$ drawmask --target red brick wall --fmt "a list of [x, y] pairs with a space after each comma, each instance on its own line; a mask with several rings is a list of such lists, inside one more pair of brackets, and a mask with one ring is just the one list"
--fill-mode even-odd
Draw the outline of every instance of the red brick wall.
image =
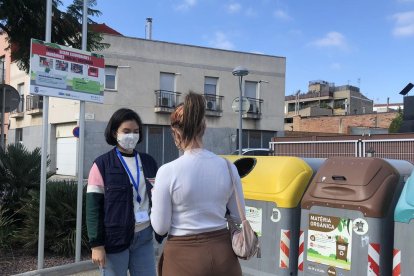
[[340, 133], [345, 134], [349, 134], [351, 127], [383, 128], [388, 128], [393, 119], [399, 114], [395, 112], [393, 113], [379, 113], [359, 115], [335, 116], [330, 116], [312, 117], [302, 118], [299, 116], [295, 116], [293, 119], [293, 131], [310, 132]]

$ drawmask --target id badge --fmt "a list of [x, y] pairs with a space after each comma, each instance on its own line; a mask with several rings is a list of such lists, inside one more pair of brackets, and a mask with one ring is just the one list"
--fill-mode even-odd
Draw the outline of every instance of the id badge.
[[142, 223], [150, 220], [149, 216], [147, 212], [148, 211], [137, 211], [135, 214], [135, 219], [136, 223]]

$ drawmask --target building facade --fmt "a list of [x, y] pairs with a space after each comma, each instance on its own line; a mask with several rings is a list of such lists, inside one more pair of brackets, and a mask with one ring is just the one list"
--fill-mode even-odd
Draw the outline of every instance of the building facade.
[[[134, 38], [117, 35], [104, 35], [105, 40], [110, 46], [101, 53], [106, 57], [104, 104], [86, 103], [85, 108], [85, 147], [84, 176], [97, 156], [111, 148], [106, 144], [103, 133], [110, 117], [118, 108], [127, 107], [133, 109], [141, 116], [144, 126], [144, 142], [137, 146], [137, 150], [149, 153], [161, 164], [171, 161], [179, 155], [172, 138], [169, 126], [169, 116], [177, 104], [183, 101], [184, 95], [191, 90], [204, 96], [206, 100], [207, 117], [207, 128], [204, 138], [204, 144], [207, 149], [219, 154], [226, 154], [235, 150], [238, 146], [237, 132], [239, 115], [232, 110], [232, 102], [239, 94], [239, 81], [231, 72], [236, 67], [240, 65], [249, 68], [249, 75], [244, 77], [243, 92], [250, 102], [249, 110], [243, 116], [243, 147], [266, 147], [277, 131], [283, 130], [283, 102], [285, 86], [285, 76], [286, 58], [280, 57], [231, 51]], [[78, 125], [79, 113], [79, 102], [65, 99], [50, 98], [49, 103], [49, 154], [51, 161], [51, 169], [62, 175], [76, 175], [76, 153], [77, 139], [73, 135], [73, 129]], [[41, 96], [29, 95], [28, 76], [11, 64], [11, 85], [20, 89], [26, 100], [23, 111], [12, 115], [10, 130], [10, 141], [20, 141], [30, 148], [41, 146], [41, 136], [43, 101]]]
[[[6, 33], [0, 34], [0, 84], [9, 84], [10, 82], [10, 68], [11, 60], [10, 51], [6, 49], [8, 48], [8, 44], [6, 40], [6, 34], [4, 34]], [[3, 132], [5, 144], [7, 144], [8, 140], [9, 118], [9, 113], [5, 113], [4, 120], [4, 127]], [[0, 112], [0, 118], [1, 116], [1, 110]]]

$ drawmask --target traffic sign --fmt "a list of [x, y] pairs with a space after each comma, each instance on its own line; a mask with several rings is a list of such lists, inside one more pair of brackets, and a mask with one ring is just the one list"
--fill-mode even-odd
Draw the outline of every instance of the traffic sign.
[[[5, 84], [0, 84], [0, 112], [2, 109], [4, 104], [5, 108], [5, 112], [7, 113], [15, 110], [18, 106], [20, 102], [20, 96], [17, 90], [13, 87], [9, 85]], [[5, 101], [3, 104], [3, 92], [5, 92]]]
[[[242, 97], [242, 114], [244, 114], [249, 110], [250, 106], [250, 102], [246, 97]], [[234, 99], [232, 103], [232, 108], [234, 112], [239, 112], [240, 103], [239, 100], [240, 98], [238, 97]]]

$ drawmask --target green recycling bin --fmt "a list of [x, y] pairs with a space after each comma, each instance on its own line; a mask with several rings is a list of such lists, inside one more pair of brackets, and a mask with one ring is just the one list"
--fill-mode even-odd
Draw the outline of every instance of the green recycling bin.
[[414, 173], [412, 173], [405, 185], [398, 202], [395, 210], [394, 217], [395, 222], [394, 225], [394, 239], [393, 262], [393, 276], [406, 276], [413, 275], [414, 271], [414, 264], [413, 260], [414, 250]]

